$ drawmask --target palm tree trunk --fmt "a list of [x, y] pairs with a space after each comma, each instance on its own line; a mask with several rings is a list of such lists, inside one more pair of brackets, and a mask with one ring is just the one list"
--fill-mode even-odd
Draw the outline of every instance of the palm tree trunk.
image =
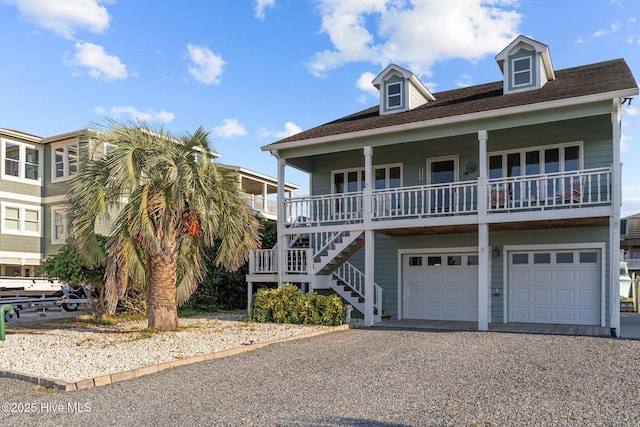
[[149, 280], [147, 294], [147, 304], [148, 326], [156, 330], [165, 331], [172, 331], [177, 329], [178, 325], [176, 294], [176, 262], [168, 262], [159, 257], [150, 257]]

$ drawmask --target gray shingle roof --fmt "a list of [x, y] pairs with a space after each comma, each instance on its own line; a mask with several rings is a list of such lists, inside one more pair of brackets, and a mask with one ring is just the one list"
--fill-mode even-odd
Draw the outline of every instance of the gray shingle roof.
[[624, 58], [556, 71], [556, 79], [548, 82], [540, 89], [517, 93], [503, 95], [503, 82], [501, 81], [435, 93], [436, 100], [415, 109], [400, 113], [384, 115], [379, 115], [379, 106], [375, 106], [283, 139], [268, 146], [276, 148], [278, 144], [349, 133], [430, 120], [547, 102], [578, 97], [633, 89], [637, 91], [638, 86]]

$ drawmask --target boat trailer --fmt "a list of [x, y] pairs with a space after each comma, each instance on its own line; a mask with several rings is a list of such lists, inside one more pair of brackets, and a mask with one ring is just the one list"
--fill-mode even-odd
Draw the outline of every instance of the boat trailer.
[[91, 303], [87, 295], [91, 290], [89, 285], [83, 285], [72, 288], [67, 284], [63, 284], [60, 291], [61, 295], [51, 295], [44, 294], [38, 297], [33, 295], [25, 296], [20, 296], [20, 291], [16, 291], [15, 296], [4, 296], [0, 297], [0, 305], [9, 305], [13, 307], [15, 313], [5, 312], [5, 321], [9, 322], [17, 320], [20, 316], [20, 311], [39, 311], [41, 317], [45, 317], [47, 309], [59, 307], [68, 312], [76, 311], [82, 305]]

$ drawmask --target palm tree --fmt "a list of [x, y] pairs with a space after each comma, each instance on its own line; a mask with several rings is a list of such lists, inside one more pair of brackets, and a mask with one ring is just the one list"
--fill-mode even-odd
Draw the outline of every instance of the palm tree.
[[[123, 296], [130, 279], [146, 285], [148, 326], [160, 330], [175, 330], [178, 324], [177, 306], [185, 302], [195, 290], [205, 271], [204, 248], [219, 240], [219, 249], [215, 257], [215, 263], [233, 271], [245, 262], [250, 251], [258, 246], [258, 222], [246, 206], [236, 180], [228, 170], [213, 163], [209, 153], [208, 133], [199, 127], [193, 134], [175, 135], [142, 122], [124, 123], [109, 121], [102, 132], [97, 132], [91, 152], [76, 176], [72, 179], [67, 201], [73, 236], [89, 264], [106, 264], [105, 287], [108, 311], [114, 313], [118, 298]], [[105, 253], [96, 244], [96, 231], [106, 223], [112, 225]], [[95, 155], [107, 151], [106, 155]]]

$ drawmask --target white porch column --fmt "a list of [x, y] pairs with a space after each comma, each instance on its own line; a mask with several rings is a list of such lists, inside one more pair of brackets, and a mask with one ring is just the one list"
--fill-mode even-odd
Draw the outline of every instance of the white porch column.
[[[620, 207], [622, 202], [621, 189], [620, 139], [621, 137], [621, 98], [614, 98], [613, 102], [611, 119], [612, 123], [613, 156], [612, 173], [612, 209], [609, 223], [610, 225], [609, 259], [610, 263], [610, 293], [609, 298], [611, 303], [610, 310], [611, 315], [610, 323], [610, 327], [615, 329], [616, 336], [620, 338], [620, 324], [619, 281], [620, 277], [619, 273], [620, 251]], [[605, 260], [605, 254], [601, 255]]]
[[248, 301], [247, 309], [247, 313], [251, 314], [251, 309], [253, 294], [253, 282], [248, 282], [247, 285], [247, 303]]
[[286, 266], [286, 245], [284, 234], [286, 218], [285, 205], [285, 193], [284, 189], [286, 160], [278, 157], [278, 168], [277, 207], [277, 267], [278, 287], [283, 286], [284, 279], [283, 279]]
[[489, 326], [490, 312], [490, 278], [491, 248], [489, 245], [489, 231], [488, 224], [479, 224], [478, 227], [478, 312], [478, 331], [487, 331]]
[[363, 210], [365, 233], [365, 304], [364, 322], [365, 326], [373, 326], [375, 320], [374, 315], [374, 272], [375, 250], [375, 237], [374, 233], [370, 228], [372, 216], [373, 165], [372, 164], [373, 150], [371, 146], [364, 146], [365, 166], [365, 186], [363, 200]]
[[372, 164], [373, 150], [371, 146], [364, 146], [365, 166], [365, 184], [363, 198], [363, 217], [365, 228], [371, 222], [372, 216], [372, 201], [373, 179], [373, 168]]
[[487, 141], [488, 137], [486, 129], [478, 132], [479, 152], [478, 204], [478, 310], [478, 331], [487, 331], [489, 326], [491, 303], [491, 248], [489, 242], [489, 228], [487, 222], [488, 178], [487, 155]]
[[373, 326], [374, 322], [374, 280], [375, 236], [373, 230], [365, 230], [365, 283], [364, 322], [365, 326]]
[[264, 212], [268, 212], [268, 205], [267, 201], [268, 191], [268, 187], [267, 183], [263, 183], [262, 186], [262, 211]]

